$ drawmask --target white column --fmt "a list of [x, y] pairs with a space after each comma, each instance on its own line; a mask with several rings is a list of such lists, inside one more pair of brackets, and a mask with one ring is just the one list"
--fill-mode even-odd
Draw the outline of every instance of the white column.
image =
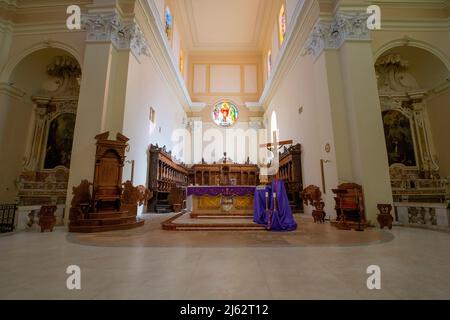
[[147, 45], [142, 33], [135, 22], [123, 23], [120, 16], [114, 11], [102, 12], [95, 11], [82, 17], [87, 36], [82, 73], [82, 77], [72, 153], [66, 207], [65, 222], [68, 223], [68, 214], [72, 197], [72, 188], [80, 184], [82, 180], [92, 181], [94, 172], [95, 159], [95, 135], [110, 130], [110, 136], [112, 140], [117, 132], [122, 132], [123, 126], [125, 98], [126, 96], [128, 68], [131, 54], [138, 56], [142, 53], [146, 53]]
[[323, 87], [327, 92], [319, 96], [319, 104], [323, 107], [329, 105], [329, 110], [324, 110], [324, 118], [320, 121], [327, 126], [328, 119], [327, 115], [331, 115], [332, 134], [335, 150], [335, 163], [338, 183], [347, 182], [354, 182], [363, 185], [365, 201], [366, 216], [372, 223], [376, 223], [377, 203], [393, 203], [390, 182], [388, 161], [386, 148], [372, 51], [369, 33], [366, 23], [367, 15], [358, 13], [338, 12], [331, 23], [319, 21], [315, 26], [305, 46], [304, 54], [313, 54], [315, 61], [315, 68], [326, 74], [326, 82]]

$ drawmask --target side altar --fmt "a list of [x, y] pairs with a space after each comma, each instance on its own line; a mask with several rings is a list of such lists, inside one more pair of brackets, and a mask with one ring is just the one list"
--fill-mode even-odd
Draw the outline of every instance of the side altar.
[[191, 212], [191, 217], [194, 218], [201, 216], [216, 216], [220, 215], [227, 216], [242, 216], [247, 215], [251, 216], [253, 213], [254, 194], [257, 186], [230, 186], [189, 186], [186, 191], [187, 199], [187, 210]]

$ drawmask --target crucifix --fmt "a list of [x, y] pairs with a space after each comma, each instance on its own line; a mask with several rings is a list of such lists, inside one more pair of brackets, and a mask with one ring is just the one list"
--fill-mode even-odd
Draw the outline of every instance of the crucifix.
[[273, 143], [261, 144], [260, 143], [260, 147], [265, 147], [270, 151], [272, 151], [276, 149], [280, 149], [283, 146], [287, 145], [291, 145], [293, 144], [293, 140], [290, 140], [278, 141], [277, 136], [275, 130], [273, 133]]

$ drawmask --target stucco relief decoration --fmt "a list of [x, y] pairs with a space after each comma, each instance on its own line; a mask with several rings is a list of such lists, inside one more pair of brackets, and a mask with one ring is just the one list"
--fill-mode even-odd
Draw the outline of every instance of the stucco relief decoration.
[[82, 23], [83, 27], [86, 31], [86, 39], [88, 42], [105, 41], [110, 41], [119, 49], [129, 49], [138, 57], [142, 54], [149, 56], [149, 47], [144, 35], [139, 26], [135, 21], [125, 24], [121, 19], [117, 13], [111, 13], [107, 14], [86, 14], [82, 16]]
[[302, 55], [312, 55], [317, 58], [324, 49], [339, 49], [345, 41], [349, 40], [358, 41], [370, 40], [370, 34], [367, 25], [368, 14], [356, 12], [338, 12], [332, 21], [325, 21], [319, 20], [315, 25], [310, 35], [305, 44]]
[[71, 57], [67, 56], [57, 56], [51, 64], [47, 66], [47, 74], [55, 79], [55, 83], [58, 85], [58, 89], [53, 92], [49, 90], [41, 90], [38, 94], [47, 94], [51, 92], [53, 96], [65, 96], [69, 97], [72, 96], [77, 98], [79, 94], [81, 71], [78, 61]]
[[408, 67], [409, 65], [407, 61], [402, 59], [399, 54], [390, 54], [380, 58], [375, 65], [378, 81], [379, 91], [383, 93], [398, 92], [403, 92], [403, 93], [419, 89], [419, 85], [413, 76], [408, 73]]

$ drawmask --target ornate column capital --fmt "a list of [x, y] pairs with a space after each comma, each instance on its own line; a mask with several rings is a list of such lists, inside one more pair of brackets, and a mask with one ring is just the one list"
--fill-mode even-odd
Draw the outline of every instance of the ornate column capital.
[[339, 49], [345, 41], [366, 41], [370, 40], [369, 30], [367, 27], [367, 20], [369, 16], [367, 13], [353, 12], [338, 12], [332, 21], [327, 21], [319, 20], [315, 25], [305, 44], [302, 55], [307, 55], [312, 54], [316, 59], [324, 49]]
[[90, 13], [82, 15], [82, 25], [86, 32], [86, 42], [110, 41], [118, 49], [130, 49], [137, 58], [142, 54], [149, 56], [149, 47], [144, 35], [136, 21], [126, 24], [125, 24], [117, 13], [113, 12], [114, 13]]

